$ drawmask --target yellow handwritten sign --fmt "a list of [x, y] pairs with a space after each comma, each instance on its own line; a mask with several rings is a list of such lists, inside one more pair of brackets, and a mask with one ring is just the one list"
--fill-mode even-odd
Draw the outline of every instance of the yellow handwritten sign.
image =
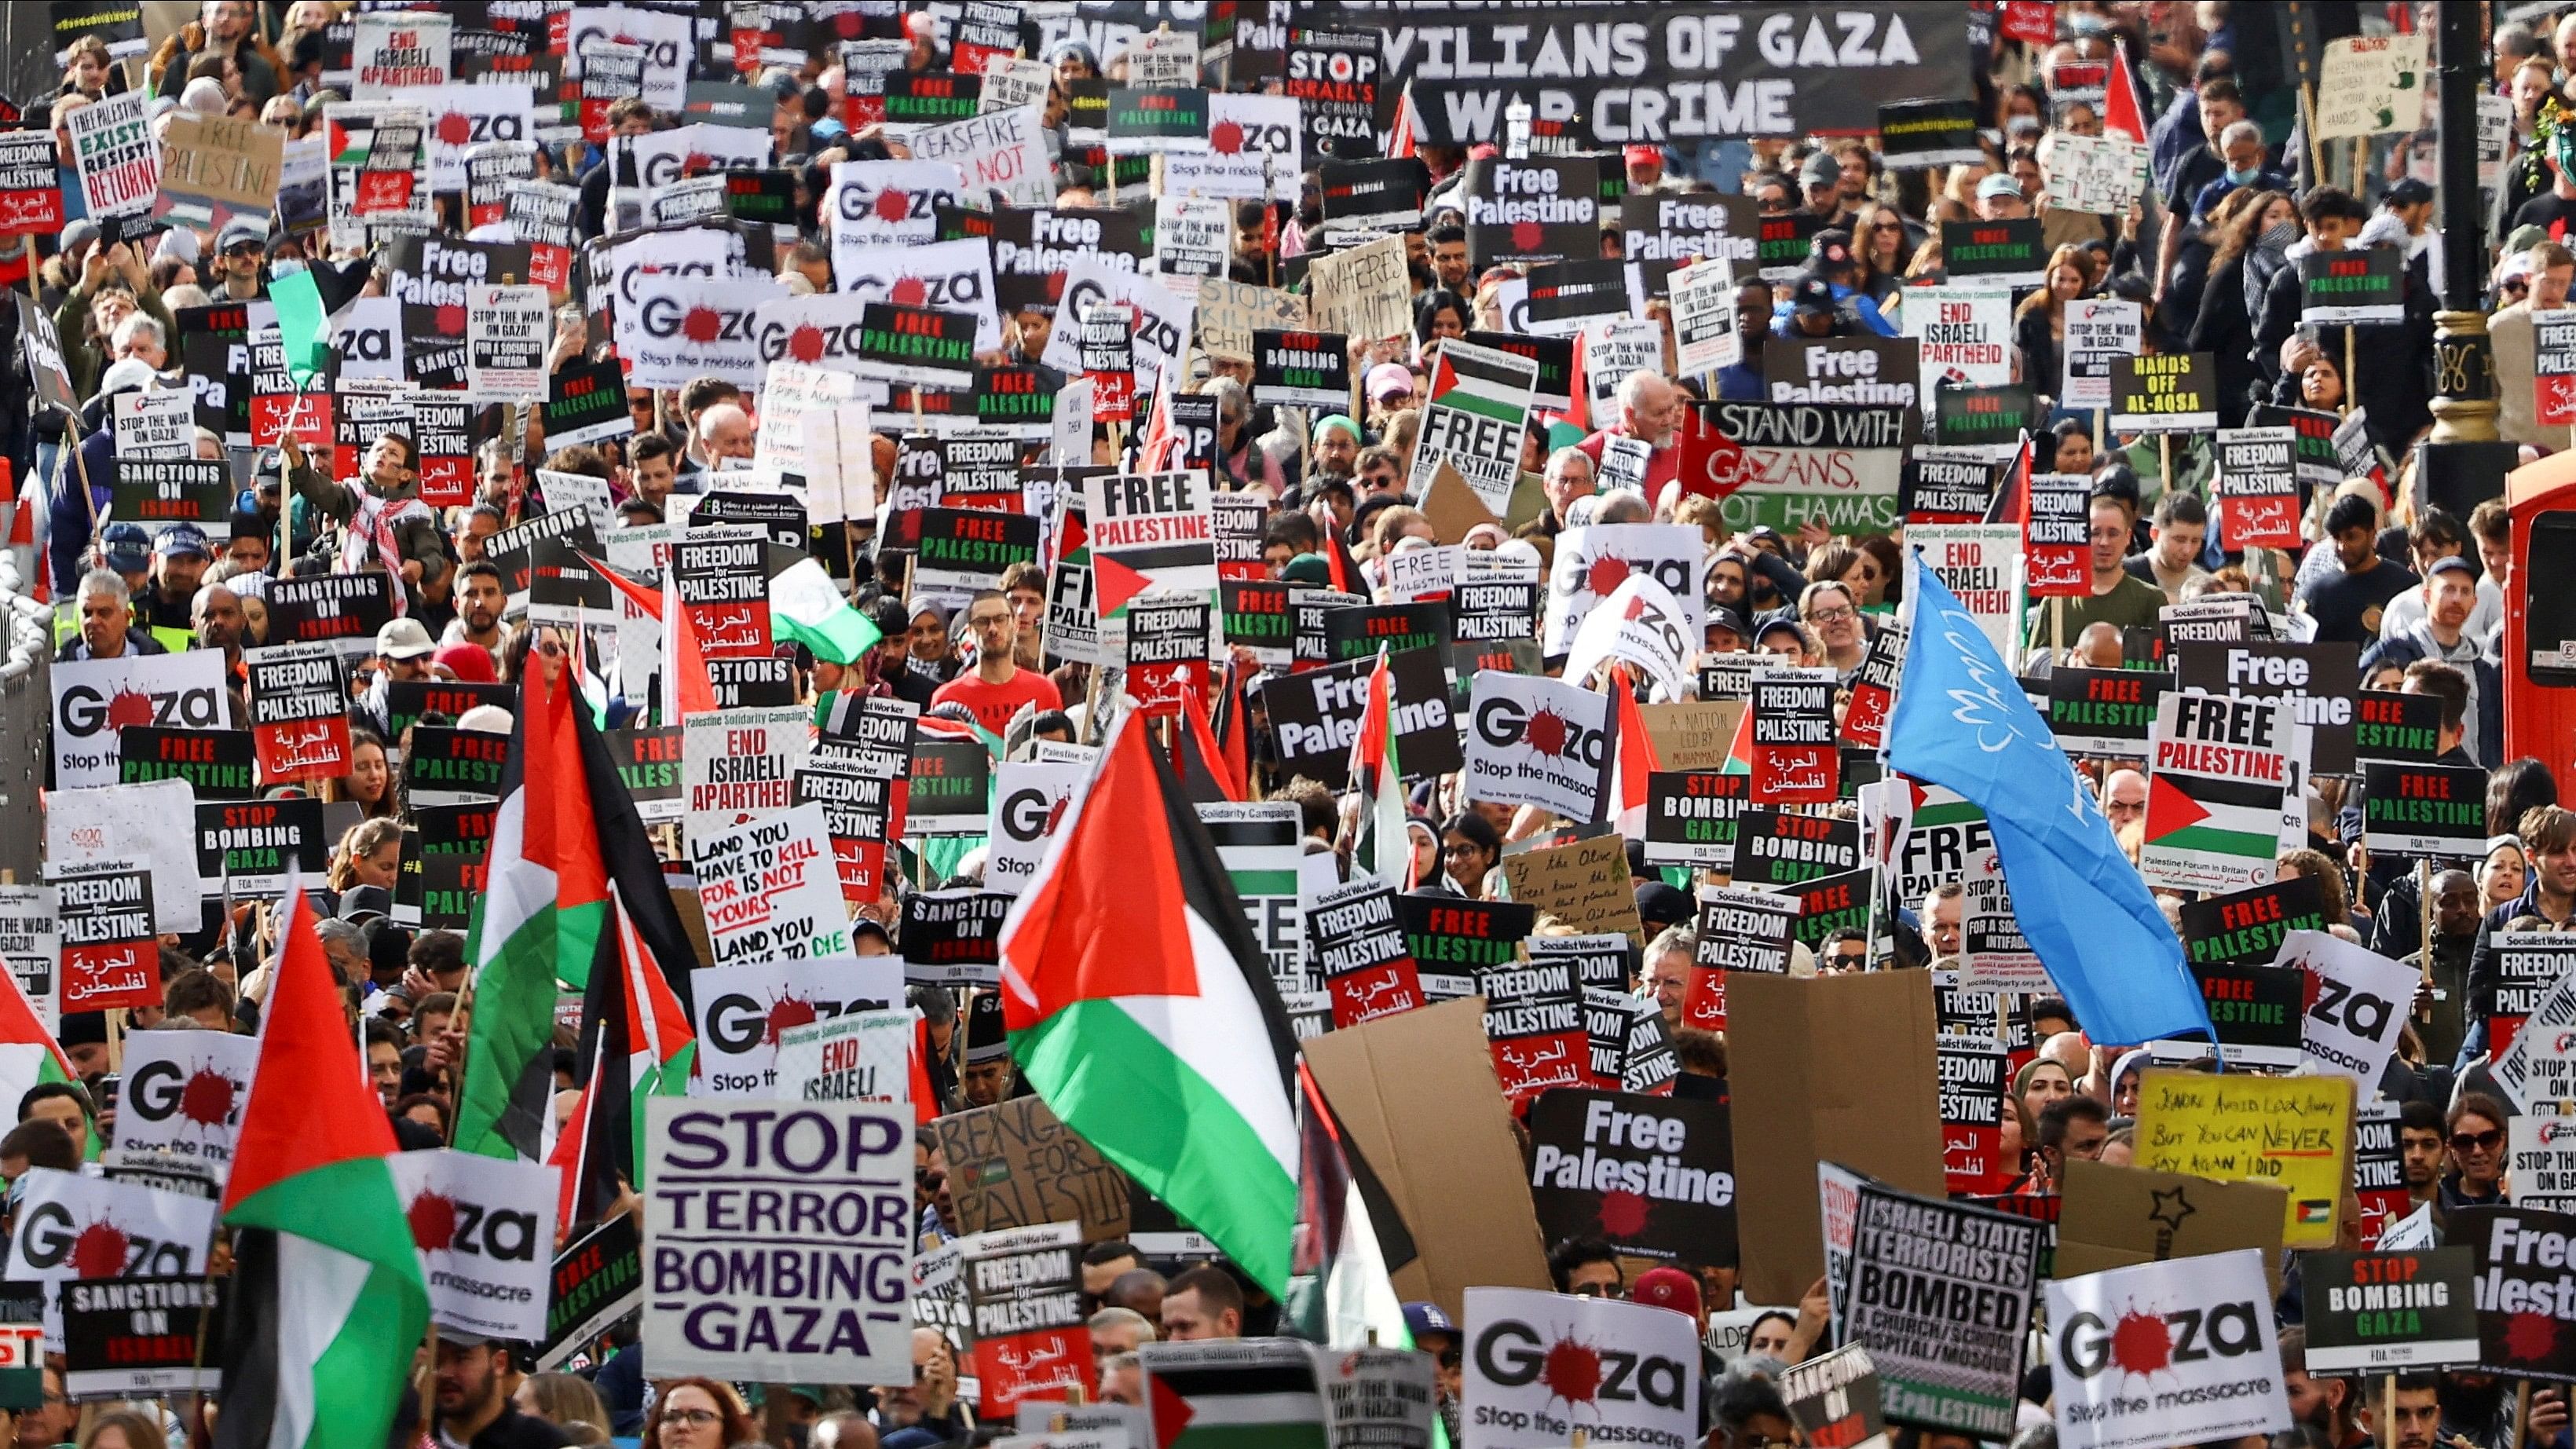
[[2343, 1076], [2278, 1078], [2151, 1070], [2144, 1075], [2137, 1112], [2134, 1163], [2143, 1168], [2280, 1186], [2287, 1190], [2283, 1243], [2290, 1248], [2329, 1248], [2335, 1245], [2341, 1200], [2350, 1178], [2354, 1084]]

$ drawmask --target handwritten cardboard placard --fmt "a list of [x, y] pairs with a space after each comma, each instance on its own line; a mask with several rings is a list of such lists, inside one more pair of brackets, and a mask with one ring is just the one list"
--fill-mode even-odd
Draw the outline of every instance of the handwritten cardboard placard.
[[2137, 1111], [2136, 1166], [2230, 1181], [2267, 1183], [2287, 1190], [2283, 1245], [2292, 1249], [2332, 1247], [2353, 1151], [2354, 1086], [2349, 1078], [2216, 1076], [2184, 1071], [2150, 1070], [2145, 1075]]
[[1702, 701], [1641, 705], [1640, 710], [1659, 765], [1664, 770], [1722, 769], [1746, 703], [1740, 700]]
[[1581, 934], [1623, 933], [1642, 948], [1644, 939], [1628, 870], [1624, 839], [1614, 833], [1566, 845], [1506, 856], [1502, 864], [1513, 900], [1531, 904], [1544, 913], [1553, 914]]
[[958, 1228], [967, 1233], [1079, 1219], [1086, 1242], [1122, 1239], [1130, 1229], [1128, 1179], [1034, 1097], [1022, 1097], [939, 1118], [935, 1124], [948, 1167], [950, 1192], [958, 1214]]

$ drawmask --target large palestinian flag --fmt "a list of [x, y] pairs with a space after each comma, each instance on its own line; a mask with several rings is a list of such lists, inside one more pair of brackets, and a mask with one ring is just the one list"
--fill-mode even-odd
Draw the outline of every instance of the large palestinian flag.
[[1149, 738], [1144, 718], [1131, 711], [1104, 752], [1093, 781], [1005, 923], [1000, 947], [1004, 1017], [1014, 1059], [1052, 1111], [1277, 1296], [1286, 1290], [1297, 1201], [1298, 1137], [1290, 1096], [1295, 1047], [1265, 959], [1252, 937], [1218, 853]]
[[474, 970], [474, 1007], [454, 1146], [488, 1156], [542, 1159], [553, 1091], [551, 1046], [558, 982], [584, 988], [597, 968], [617, 970], [616, 940], [608, 925], [610, 883], [614, 881], [644, 952], [655, 965], [687, 1021], [694, 954], [671, 901], [648, 837], [604, 743], [570, 687], [548, 684], [541, 669], [526, 678], [490, 850], [486, 892], [478, 902], [466, 952]]
[[616, 938], [616, 969], [593, 970], [585, 992], [582, 1049], [582, 1093], [569, 1126], [547, 1159], [559, 1168], [559, 1222], [566, 1225], [598, 1221], [619, 1197], [621, 1182], [641, 1190], [645, 1115], [635, 1104], [640, 1097], [685, 1095], [695, 1059], [695, 1039], [686, 1013], [642, 942], [612, 884], [611, 916]]
[[397, 1149], [389, 1120], [365, 1073], [307, 903], [299, 888], [287, 902], [288, 920], [225, 1196], [223, 1221], [235, 1230], [233, 1288], [227, 1300], [223, 1408], [213, 1436], [217, 1449], [320, 1449], [325, 1446], [384, 1444], [429, 1314], [422, 1266], [387, 1159]]

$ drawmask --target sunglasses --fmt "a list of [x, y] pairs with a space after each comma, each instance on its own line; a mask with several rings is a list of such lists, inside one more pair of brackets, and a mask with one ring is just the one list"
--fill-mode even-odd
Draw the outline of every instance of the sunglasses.
[[2491, 1151], [2500, 1146], [2503, 1140], [2503, 1133], [2493, 1129], [2483, 1132], [2454, 1132], [2449, 1139], [2452, 1149], [2459, 1151]]

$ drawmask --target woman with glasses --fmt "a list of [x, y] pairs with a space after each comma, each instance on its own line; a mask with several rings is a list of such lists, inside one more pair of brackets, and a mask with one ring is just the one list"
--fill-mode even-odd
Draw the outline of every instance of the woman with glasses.
[[1819, 642], [1824, 660], [1835, 669], [1839, 683], [1848, 685], [1858, 674], [1868, 652], [1867, 632], [1853, 589], [1834, 577], [1809, 584], [1800, 597], [1800, 616]]
[[1469, 899], [1487, 899], [1491, 890], [1491, 879], [1499, 866], [1502, 840], [1492, 823], [1478, 813], [1462, 812], [1452, 816], [1442, 827], [1442, 882]]
[[2451, 1106], [2446, 1124], [2448, 1170], [2440, 1182], [2439, 1197], [2441, 1210], [2501, 1204], [2504, 1198], [2502, 1183], [2505, 1166], [2505, 1110], [2497, 1100], [2483, 1093], [2465, 1092]]
[[1912, 260], [1916, 245], [1899, 208], [1874, 200], [1861, 205], [1854, 222], [1853, 249], [1857, 265], [1852, 286], [1873, 302], [1882, 302], [1902, 288], [1904, 275]]
[[729, 1449], [762, 1443], [759, 1428], [731, 1387], [701, 1376], [664, 1381], [660, 1386], [652, 1418], [655, 1445], [660, 1449]]

